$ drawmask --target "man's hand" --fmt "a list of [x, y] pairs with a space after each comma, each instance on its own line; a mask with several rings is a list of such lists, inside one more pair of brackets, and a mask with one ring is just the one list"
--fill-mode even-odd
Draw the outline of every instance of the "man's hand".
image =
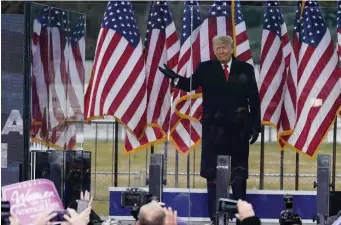
[[91, 207], [92, 207], [93, 197], [93, 195], [92, 197], [89, 191], [88, 193], [87, 189], [83, 194], [83, 191], [81, 191], [80, 195], [80, 199], [83, 200], [85, 200], [89, 202], [88, 206]]
[[250, 139], [250, 145], [254, 144], [257, 140], [259, 136], [258, 130], [257, 132], [254, 128], [252, 128], [252, 132], [250, 132], [249, 141]]
[[88, 208], [79, 214], [73, 209], [68, 208], [67, 210], [70, 216], [66, 215], [64, 215], [64, 218], [72, 225], [86, 225], [89, 223], [90, 219], [90, 217], [91, 207], [88, 207]]
[[174, 211], [170, 208], [164, 208], [165, 216], [165, 218], [164, 225], [177, 225], [177, 211]]
[[249, 217], [251, 217], [255, 216], [255, 214], [252, 205], [245, 201], [239, 200], [238, 199], [237, 208], [238, 208], [238, 212], [235, 216], [241, 221]]
[[164, 63], [164, 68], [160, 67], [160, 66], [158, 67], [161, 72], [167, 77], [173, 80], [174, 79], [180, 76], [172, 70], [165, 64]]
[[44, 212], [43, 212], [37, 215], [37, 216], [34, 223], [36, 225], [46, 225], [50, 220], [56, 216], [57, 216], [57, 213], [51, 213], [50, 211], [46, 211]]

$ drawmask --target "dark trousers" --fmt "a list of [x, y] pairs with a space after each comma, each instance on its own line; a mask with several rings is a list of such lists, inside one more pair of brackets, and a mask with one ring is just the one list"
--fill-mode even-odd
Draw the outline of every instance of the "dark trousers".
[[[216, 210], [216, 182], [212, 180], [207, 180], [207, 186], [208, 206], [208, 210], [209, 216], [212, 222], [215, 222]], [[238, 200], [238, 199], [245, 200], [246, 196], [246, 192], [247, 180], [242, 178], [237, 178], [232, 181], [232, 187], [233, 199]]]

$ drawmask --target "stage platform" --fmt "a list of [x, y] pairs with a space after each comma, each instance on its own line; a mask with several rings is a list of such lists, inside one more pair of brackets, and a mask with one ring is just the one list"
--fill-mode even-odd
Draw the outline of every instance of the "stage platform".
[[[261, 218], [262, 222], [268, 224], [278, 224], [278, 220], [280, 213], [284, 208], [283, 196], [287, 194], [292, 195], [294, 200], [294, 211], [301, 216], [304, 224], [315, 224], [312, 219], [316, 214], [317, 207], [316, 204], [316, 191], [284, 191], [262, 190], [247, 190], [247, 201], [253, 205], [256, 215]], [[164, 188], [163, 193], [163, 201], [165, 204], [173, 209], [178, 211], [178, 216], [184, 220], [190, 222], [187, 224], [208, 224], [209, 220], [207, 212], [207, 196], [206, 189], [196, 189], [174, 188]], [[134, 224], [134, 219], [130, 214], [130, 210], [122, 207], [121, 204], [121, 192], [127, 189], [123, 187], [110, 187], [109, 190], [110, 194], [109, 207], [109, 217], [113, 217], [125, 224]], [[147, 191], [147, 188], [140, 188]], [[230, 224], [234, 224], [233, 220]]]

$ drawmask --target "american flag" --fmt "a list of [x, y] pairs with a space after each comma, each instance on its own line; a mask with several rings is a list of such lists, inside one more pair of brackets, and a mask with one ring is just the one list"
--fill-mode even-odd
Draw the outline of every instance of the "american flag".
[[[337, 47], [338, 45], [338, 51], [340, 63], [341, 63], [341, 1], [339, 0], [338, 2], [337, 21], [337, 38], [338, 42]], [[338, 113], [338, 116], [341, 117], [341, 106]], [[341, 74], [340, 76], [340, 84], [341, 82]]]
[[85, 119], [89, 120], [106, 115], [113, 115], [117, 121], [122, 122], [132, 133], [138, 137], [142, 137], [144, 133], [146, 125], [146, 113], [147, 101], [146, 80], [144, 59], [143, 48], [134, 13], [130, 1], [110, 1], [107, 6], [103, 18], [97, 42], [94, 62], [92, 70], [92, 74], [85, 95]]
[[258, 84], [260, 92], [262, 125], [271, 125], [277, 128], [281, 135], [288, 134], [288, 132], [292, 132], [295, 121], [295, 114], [296, 98], [295, 79], [292, 75], [296, 75], [297, 66], [295, 66], [296, 62], [289, 38], [286, 25], [283, 18], [279, 5], [277, 1], [268, 1], [265, 9], [263, 31], [261, 48], [260, 69], [260, 75], [258, 80]]
[[[214, 2], [208, 13], [208, 17], [201, 25], [199, 33], [196, 39], [192, 39], [195, 47], [192, 49], [200, 49], [200, 53], [194, 54], [196, 58], [192, 63], [196, 63], [214, 59], [215, 57], [213, 50], [212, 41], [213, 37], [217, 35], [228, 35], [234, 38], [234, 53], [237, 59], [248, 62], [252, 65], [253, 63], [246, 27], [242, 12], [241, 6], [239, 1], [218, 1], [220, 0]], [[191, 132], [198, 130], [197, 135], [201, 136], [201, 126], [196, 122], [200, 120], [202, 113], [202, 97], [197, 91], [196, 94], [191, 96], [190, 95], [184, 96], [175, 103], [176, 112], [180, 117], [188, 119], [198, 124], [196, 128], [192, 127]], [[194, 148], [199, 142], [193, 142], [193, 137], [190, 144], [191, 145], [181, 151], [186, 153], [189, 150]], [[192, 98], [192, 99], [196, 99], [192, 105], [188, 103], [184, 104], [183, 101], [187, 101]], [[179, 62], [179, 68], [181, 68], [181, 62]], [[194, 71], [188, 71], [185, 73], [190, 73]], [[189, 126], [189, 122], [187, 122], [187, 126]], [[181, 105], [183, 108], [179, 109]]]
[[339, 82], [340, 76], [340, 71], [338, 65], [338, 58], [330, 34], [316, 1], [306, 1], [300, 22], [301, 27], [299, 31], [299, 40], [301, 44], [299, 51], [298, 63], [297, 110], [297, 119], [294, 131], [288, 141], [289, 145], [300, 151], [312, 157], [317, 151], [318, 147], [323, 141], [335, 118], [337, 110], [341, 103], [341, 87]]
[[267, 1], [267, 5], [265, 9], [264, 19], [261, 48], [260, 67], [260, 73], [258, 83], [260, 87], [261, 113], [262, 122], [266, 124], [270, 124], [278, 127], [279, 124], [281, 111], [283, 100], [282, 96], [284, 84], [286, 79], [286, 69], [285, 58], [290, 55], [290, 44], [286, 26], [277, 1]]
[[84, 66], [85, 62], [85, 25], [86, 27], [85, 15], [81, 15], [77, 23], [75, 28], [70, 32], [70, 40], [68, 43], [69, 51], [65, 54], [68, 58], [67, 63], [68, 61], [68, 87], [67, 89], [68, 93], [67, 97], [69, 100], [71, 107], [72, 108], [68, 108], [68, 117], [71, 119], [78, 120], [78, 121], [82, 119], [84, 111], [84, 84], [85, 70]]
[[287, 145], [288, 140], [290, 136], [293, 132], [294, 127], [296, 123], [297, 97], [297, 80], [298, 60], [301, 43], [299, 39], [299, 36], [301, 28], [301, 15], [303, 11], [302, 5], [302, 1], [298, 1], [297, 8], [295, 14], [294, 28], [293, 41], [292, 48], [293, 46], [293, 53], [290, 57], [290, 66], [288, 69], [288, 75], [287, 80], [284, 87], [284, 102], [281, 114], [281, 123], [279, 129], [278, 128], [279, 143], [282, 149]]
[[[66, 12], [59, 9], [47, 7], [43, 7], [38, 16], [34, 21], [33, 29], [32, 48], [32, 119], [31, 140], [58, 149], [70, 149], [74, 148], [76, 141], [76, 126], [73, 124], [68, 124], [67, 121], [70, 117], [75, 118], [83, 113], [75, 106], [74, 100], [71, 96], [77, 91], [69, 80], [72, 79], [73, 74], [69, 72], [69, 63], [70, 49], [68, 46], [71, 38], [69, 35], [70, 32], [69, 23]], [[82, 91], [76, 94], [82, 95]], [[82, 101], [82, 97], [77, 101]]]
[[125, 150], [129, 152], [143, 148], [147, 145], [162, 141], [167, 140], [167, 134], [169, 130], [170, 123], [171, 101], [171, 87], [168, 78], [164, 76], [158, 68], [158, 66], [163, 67], [163, 64], [167, 64], [172, 69], [176, 71], [179, 56], [180, 44], [176, 31], [176, 28], [167, 2], [163, 1], [157, 1], [152, 3], [149, 14], [149, 18], [147, 23], [147, 27], [144, 52], [145, 56], [145, 61], [147, 81], [148, 104], [147, 111], [147, 116], [148, 128], [146, 129], [146, 133], [141, 140], [136, 139], [133, 135], [127, 132], [125, 143]]
[[[199, 144], [201, 136], [201, 123], [197, 121], [193, 121], [180, 117], [179, 118], [179, 113], [188, 114], [190, 109], [194, 109], [195, 113], [201, 111], [196, 108], [202, 105], [194, 105], [197, 101], [193, 97], [192, 101], [183, 101], [177, 104], [183, 98], [196, 93], [200, 93], [200, 90], [194, 91], [190, 93], [177, 89], [174, 89], [173, 96], [173, 102], [171, 122], [171, 131], [170, 138], [176, 149], [181, 153], [185, 154], [195, 147], [196, 147], [196, 143]], [[180, 56], [177, 70], [179, 74], [189, 78], [192, 74], [195, 67], [201, 62], [200, 47], [200, 40], [199, 33], [202, 22], [202, 16], [200, 12], [198, 1], [185, 1], [184, 13], [182, 22], [181, 43]]]

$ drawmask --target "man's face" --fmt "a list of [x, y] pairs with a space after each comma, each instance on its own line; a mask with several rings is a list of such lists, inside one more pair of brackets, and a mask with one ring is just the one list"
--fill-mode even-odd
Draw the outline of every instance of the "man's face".
[[218, 61], [220, 61], [222, 63], [227, 63], [231, 59], [233, 52], [233, 50], [230, 44], [222, 43], [215, 43], [213, 46], [215, 55], [216, 55]]

